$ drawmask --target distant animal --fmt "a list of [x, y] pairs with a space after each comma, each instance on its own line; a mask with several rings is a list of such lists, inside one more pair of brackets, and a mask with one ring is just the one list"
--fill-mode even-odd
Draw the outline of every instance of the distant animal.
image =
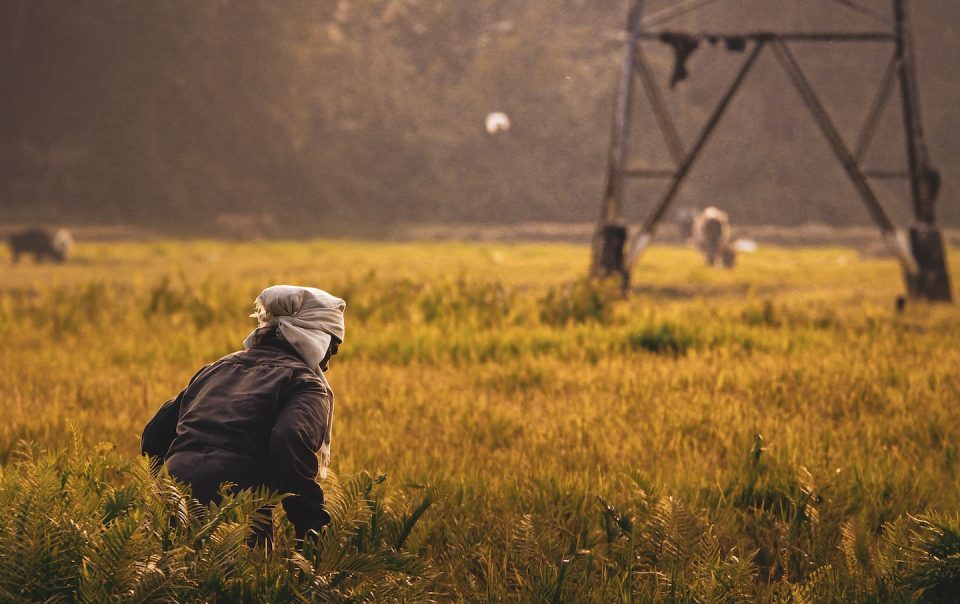
[[737, 249], [731, 241], [729, 219], [726, 213], [711, 205], [699, 212], [694, 219], [693, 226], [693, 239], [696, 246], [705, 256], [708, 266], [721, 266], [725, 268], [732, 268], [736, 260]]
[[19, 261], [21, 254], [33, 254], [36, 263], [47, 259], [57, 262], [64, 262], [70, 254], [74, 241], [69, 231], [62, 228], [55, 231], [41, 228], [32, 228], [12, 234], [8, 238], [8, 242], [11, 252], [11, 259], [14, 264]]
[[693, 226], [697, 213], [694, 209], [687, 207], [683, 207], [676, 212], [675, 219], [681, 239], [685, 241], [689, 239], [693, 236]]

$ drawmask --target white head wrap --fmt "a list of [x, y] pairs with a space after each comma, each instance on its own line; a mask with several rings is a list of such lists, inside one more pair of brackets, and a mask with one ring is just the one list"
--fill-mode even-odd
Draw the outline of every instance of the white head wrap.
[[[263, 290], [256, 300], [256, 313], [250, 316], [258, 319], [258, 328], [276, 326], [279, 333], [297, 352], [309, 368], [317, 374], [330, 395], [330, 407], [326, 432], [320, 451], [320, 475], [324, 478], [329, 464], [333, 406], [333, 393], [319, 365], [326, 354], [331, 342], [331, 336], [335, 336], [342, 342], [344, 338], [344, 319], [345, 301], [319, 289], [308, 287], [285, 285], [276, 285]], [[248, 349], [256, 345], [256, 329], [242, 343]]]

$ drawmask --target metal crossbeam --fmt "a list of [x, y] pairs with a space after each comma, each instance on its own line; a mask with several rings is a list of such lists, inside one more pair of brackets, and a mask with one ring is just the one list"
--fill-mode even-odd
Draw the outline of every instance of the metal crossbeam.
[[906, 180], [910, 178], [910, 174], [905, 171], [894, 171], [872, 170], [866, 170], [864, 173], [865, 177], [880, 180]]
[[[893, 33], [878, 31], [852, 32], [772, 32], [758, 31], [742, 33], [736, 33], [713, 31], [715, 32], [683, 32], [684, 36], [695, 40], [702, 41], [720, 40], [734, 38], [755, 41], [764, 41], [776, 39], [791, 41], [830, 42], [892, 42], [897, 39]], [[664, 30], [644, 31], [638, 35], [642, 40], [659, 40], [665, 34], [678, 34], [679, 32]]]

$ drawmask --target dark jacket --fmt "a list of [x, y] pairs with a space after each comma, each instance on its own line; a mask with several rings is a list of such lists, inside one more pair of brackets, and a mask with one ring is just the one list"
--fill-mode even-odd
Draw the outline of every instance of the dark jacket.
[[318, 529], [330, 521], [324, 509], [323, 491], [315, 479], [318, 472], [317, 456], [330, 416], [332, 395], [318, 376], [309, 369], [286, 342], [270, 335], [253, 348], [229, 355], [201, 369], [180, 394], [165, 403], [144, 429], [141, 444], [142, 453], [163, 461], [172, 476], [191, 485], [194, 497], [204, 503], [218, 500], [219, 487], [224, 482], [234, 482], [239, 489], [267, 486], [279, 493], [291, 493], [282, 503], [300, 538], [310, 529]]

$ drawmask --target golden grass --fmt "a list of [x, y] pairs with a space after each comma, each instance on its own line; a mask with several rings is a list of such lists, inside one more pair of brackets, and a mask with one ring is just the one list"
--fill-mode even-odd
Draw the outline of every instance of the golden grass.
[[[473, 590], [508, 589], [508, 563], [498, 559], [519, 522], [565, 527], [567, 541], [557, 551], [591, 546], [586, 531], [602, 515], [597, 496], [641, 517], [642, 502], [672, 494], [714, 526], [723, 546], [757, 551], [758, 595], [779, 578], [802, 581], [815, 570], [776, 561], [775, 528], [747, 525], [743, 510], [773, 510], [779, 498], [802, 490], [806, 475], [816, 487], [820, 524], [805, 553], [822, 565], [837, 557], [841, 523], [854, 520], [872, 531], [905, 513], [960, 514], [960, 423], [960, 314], [956, 306], [910, 303], [902, 316], [892, 310], [903, 283], [893, 260], [864, 260], [845, 248], [792, 250], [768, 248], [743, 256], [735, 271], [711, 271], [691, 249], [654, 246], [634, 272], [635, 294], [622, 301], [605, 288], [578, 282], [590, 258], [583, 247], [551, 244], [383, 243], [325, 241], [236, 244], [203, 241], [81, 244], [69, 265], [1, 265], [0, 318], [0, 389], [5, 417], [0, 427], [0, 458], [7, 460], [21, 438], [42, 449], [66, 446], [71, 422], [89, 442], [108, 441], [130, 456], [137, 452], [139, 431], [157, 407], [181, 388], [198, 367], [236, 349], [252, 325], [246, 317], [260, 288], [279, 282], [322, 287], [347, 299], [347, 337], [329, 375], [337, 396], [333, 469], [338, 473], [385, 472], [393, 484], [437, 485], [445, 496], [416, 528], [413, 544], [439, 568], [450, 570], [439, 592], [484, 599]], [[748, 458], [756, 434], [763, 435], [764, 489], [752, 486]]]

